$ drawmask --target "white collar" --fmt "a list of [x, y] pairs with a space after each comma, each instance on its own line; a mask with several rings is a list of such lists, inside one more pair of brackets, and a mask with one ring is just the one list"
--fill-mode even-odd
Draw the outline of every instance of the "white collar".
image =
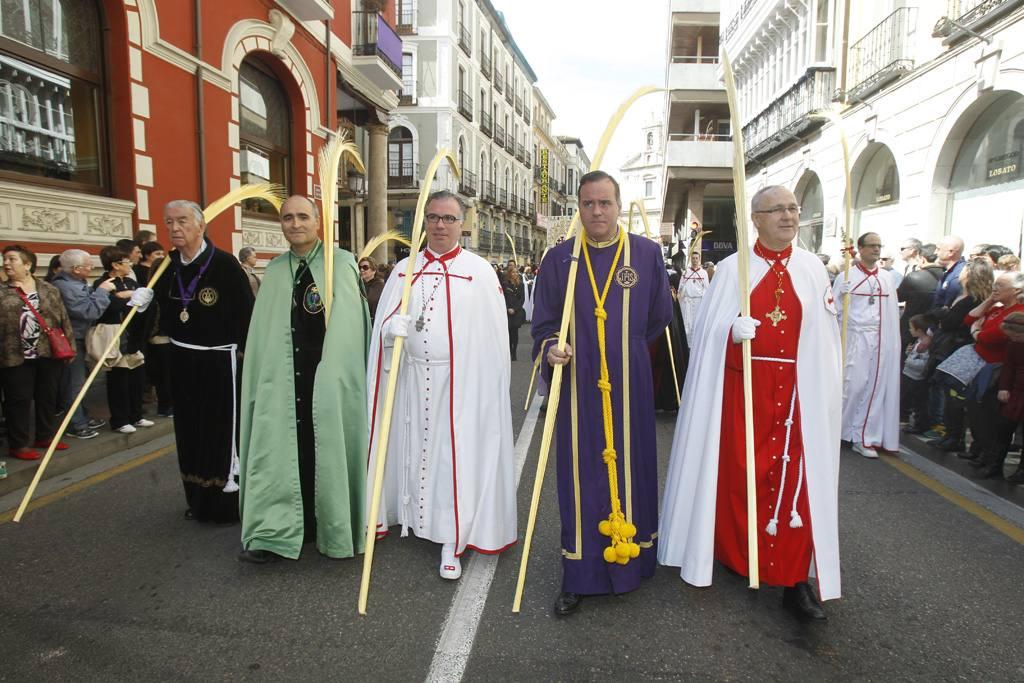
[[191, 258], [186, 258], [182, 252], [181, 254], [181, 263], [183, 266], [188, 265], [193, 262], [206, 250], [207, 246], [205, 238], [201, 241], [201, 245], [195, 255]]

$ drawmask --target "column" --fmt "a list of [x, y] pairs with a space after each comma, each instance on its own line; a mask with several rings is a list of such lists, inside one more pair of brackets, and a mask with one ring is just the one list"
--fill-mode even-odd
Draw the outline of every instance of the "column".
[[[388, 226], [387, 213], [387, 144], [388, 128], [383, 125], [368, 125], [369, 139], [369, 158], [367, 164], [367, 224], [365, 228], [365, 239], [370, 239], [386, 231]], [[386, 263], [390, 246], [383, 246], [371, 255], [380, 263]]]

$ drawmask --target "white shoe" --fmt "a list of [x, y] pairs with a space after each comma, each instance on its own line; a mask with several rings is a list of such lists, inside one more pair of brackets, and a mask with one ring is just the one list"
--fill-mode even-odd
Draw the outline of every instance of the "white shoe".
[[143, 418], [134, 423], [134, 427], [146, 428], [151, 427], [155, 424], [154, 422], [144, 418]]
[[460, 559], [455, 556], [455, 544], [446, 544], [442, 545], [440, 572], [442, 578], [450, 580], [457, 580], [461, 575], [462, 571]]
[[127, 434], [135, 433], [137, 431], [135, 427], [131, 424], [127, 424], [120, 427], [115, 430], [115, 431], [120, 433]]
[[879, 456], [876, 450], [863, 444], [858, 442], [853, 444], [853, 450], [866, 458], [873, 459], [877, 459]]

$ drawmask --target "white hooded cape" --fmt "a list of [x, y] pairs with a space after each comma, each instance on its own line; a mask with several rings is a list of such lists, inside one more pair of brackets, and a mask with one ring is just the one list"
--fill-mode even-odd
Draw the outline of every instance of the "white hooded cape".
[[[734, 254], [721, 262], [699, 309], [691, 347], [691, 356], [676, 427], [660, 522], [658, 556], [660, 564], [681, 567], [681, 578], [694, 586], [709, 586], [712, 581], [720, 431], [726, 349], [731, 340], [731, 327], [739, 311], [737, 258]], [[797, 363], [797, 378], [808, 498], [814, 549], [813, 561], [822, 600], [841, 597], [837, 507], [840, 439], [840, 341], [828, 276], [818, 257], [795, 246], [788, 268], [803, 309]], [[768, 271], [767, 263], [750, 251], [751, 291]], [[766, 397], [753, 396], [755, 406]]]
[[[510, 359], [505, 302], [494, 269], [480, 257], [463, 249], [448, 265], [450, 277], [435, 290], [434, 307], [439, 310], [430, 324], [448, 326], [449, 361], [414, 362], [409, 355], [410, 344], [421, 343], [412, 324], [400, 363], [377, 529], [382, 534], [391, 525], [402, 524], [402, 536], [410, 529], [419, 536], [441, 543], [454, 542], [458, 556], [468, 547], [482, 552], [497, 553], [517, 541], [513, 437], [510, 395]], [[368, 414], [371, 427], [367, 505], [369, 509], [377, 445], [394, 341], [384, 339], [383, 330], [399, 308], [408, 259], [398, 262], [381, 293], [371, 341], [367, 371]], [[408, 314], [415, 320], [423, 304], [418, 299], [419, 285], [414, 283]], [[420, 252], [414, 273], [423, 271], [424, 257]], [[424, 281], [430, 291], [437, 280], [429, 275]], [[426, 268], [428, 273], [442, 270], [436, 261]], [[421, 448], [423, 435], [430, 445], [425, 454]], [[420, 514], [426, 518], [426, 526], [418, 528]]]

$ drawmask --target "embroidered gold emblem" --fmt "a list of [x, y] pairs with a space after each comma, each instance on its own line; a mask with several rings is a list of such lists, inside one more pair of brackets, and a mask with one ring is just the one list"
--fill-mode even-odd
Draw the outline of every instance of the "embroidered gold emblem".
[[631, 267], [623, 265], [617, 270], [615, 275], [615, 279], [618, 285], [626, 290], [637, 285], [639, 280], [637, 271]]
[[200, 290], [197, 298], [202, 305], [207, 306], [211, 306], [215, 305], [219, 298], [219, 293], [214, 287], [207, 287]]

